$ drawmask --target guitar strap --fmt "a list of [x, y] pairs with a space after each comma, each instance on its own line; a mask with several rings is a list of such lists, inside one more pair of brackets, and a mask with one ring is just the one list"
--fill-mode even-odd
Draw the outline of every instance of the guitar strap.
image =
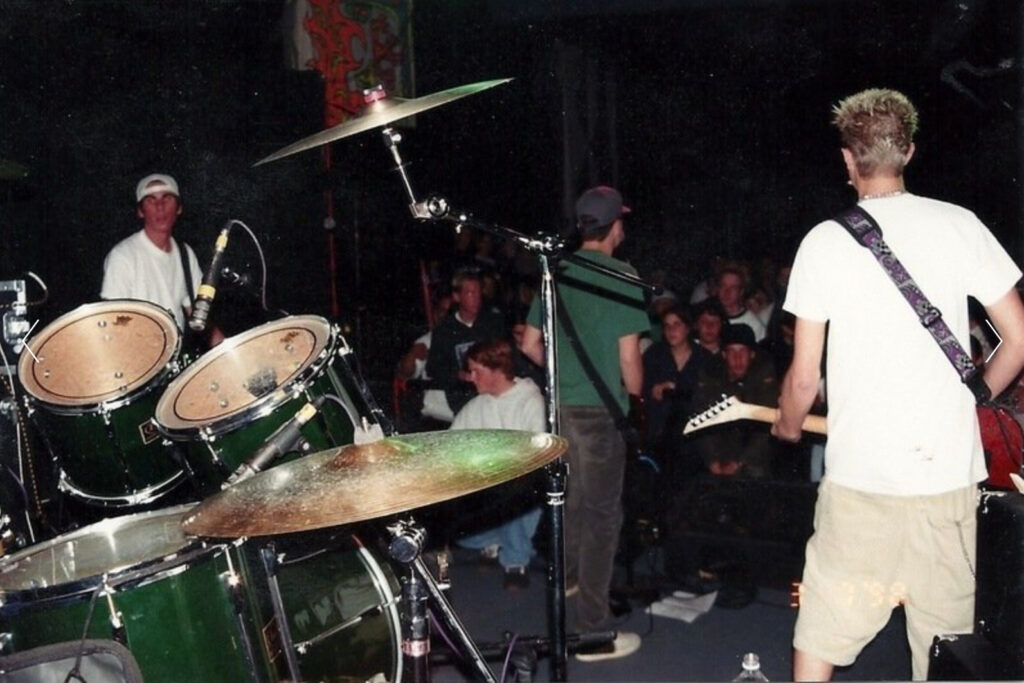
[[[182, 266], [184, 281], [190, 304], [190, 306], [194, 306], [195, 300], [195, 295], [191, 270], [187, 253], [188, 248], [187, 244], [182, 241], [176, 241]], [[182, 348], [188, 350], [193, 350], [193, 345], [197, 343], [196, 336], [189, 325], [187, 323], [182, 331]]]
[[187, 256], [187, 244], [183, 242], [176, 242], [178, 247], [179, 254], [181, 261], [186, 290], [191, 303], [194, 303], [195, 297], [194, 289], [191, 274], [191, 270]]
[[971, 391], [980, 405], [991, 400], [991, 392], [983, 379], [983, 374], [974, 364], [945, 322], [939, 309], [933, 305], [883, 239], [881, 228], [872, 216], [858, 204], [838, 214], [835, 218], [859, 243], [870, 251], [915, 312], [924, 328], [929, 332], [964, 383]]
[[[569, 314], [565, 306], [556, 305], [556, 314], [580, 364], [615, 422], [628, 444], [635, 440], [635, 435], [629, 433], [628, 419], [584, 348]], [[558, 300], [561, 301], [561, 295], [559, 294]]]

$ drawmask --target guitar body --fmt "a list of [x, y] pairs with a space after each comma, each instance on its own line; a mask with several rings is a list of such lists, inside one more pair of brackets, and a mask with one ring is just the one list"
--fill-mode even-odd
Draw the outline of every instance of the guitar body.
[[1002, 407], [986, 405], [977, 407], [980, 431], [989, 475], [986, 485], [990, 487], [1009, 490], [1017, 490], [1009, 478], [1010, 473], [1021, 474], [1022, 453], [1024, 455], [1024, 431], [1009, 411]]

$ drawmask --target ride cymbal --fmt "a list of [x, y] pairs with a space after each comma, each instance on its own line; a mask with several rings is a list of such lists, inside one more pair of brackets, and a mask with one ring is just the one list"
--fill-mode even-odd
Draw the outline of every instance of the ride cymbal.
[[510, 430], [454, 430], [393, 436], [369, 444], [353, 445], [322, 451], [273, 468], [223, 490], [199, 504], [182, 522], [183, 530], [194, 535], [232, 538], [290, 533], [352, 523], [398, 513], [455, 498], [517, 478], [544, 465], [564, 453], [568, 445], [564, 438], [550, 434]]
[[381, 90], [366, 91], [368, 104], [357, 117], [305, 138], [279, 150], [255, 163], [257, 166], [375, 128], [385, 126], [405, 118], [502, 84], [509, 82], [512, 78], [505, 78], [460, 86], [421, 97], [409, 99], [388, 96]]

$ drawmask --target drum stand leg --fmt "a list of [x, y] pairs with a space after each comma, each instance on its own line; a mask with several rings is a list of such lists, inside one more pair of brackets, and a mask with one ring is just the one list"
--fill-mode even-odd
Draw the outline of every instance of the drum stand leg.
[[294, 681], [302, 680], [293, 646], [293, 642], [277, 578], [277, 561], [275, 548], [271, 545], [260, 547], [260, 555], [268, 581], [269, 590], [274, 613], [277, 620], [278, 629], [281, 641], [281, 647], [288, 668], [290, 679]]
[[426, 536], [426, 531], [411, 520], [399, 521], [387, 527], [392, 537], [389, 547], [389, 555], [396, 561], [409, 567], [408, 576], [402, 578], [402, 595], [403, 663], [407, 679], [413, 683], [429, 683], [429, 622], [427, 614], [427, 599], [431, 599], [445, 623], [463, 649], [463, 654], [470, 660], [481, 679], [487, 683], [498, 683], [479, 650], [423, 561], [421, 555]]
[[559, 459], [546, 466], [547, 488], [547, 510], [550, 522], [550, 539], [551, 555], [548, 566], [549, 624], [552, 657], [551, 664], [551, 681], [567, 681], [567, 653], [565, 591], [564, 518], [567, 467], [564, 461]]

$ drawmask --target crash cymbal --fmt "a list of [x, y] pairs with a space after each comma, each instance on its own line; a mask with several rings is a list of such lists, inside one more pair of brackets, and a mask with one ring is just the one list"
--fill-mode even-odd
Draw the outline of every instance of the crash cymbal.
[[510, 81], [511, 77], [475, 83], [453, 88], [421, 97], [410, 99], [381, 95], [379, 99], [370, 101], [378, 91], [368, 91], [368, 104], [358, 116], [321, 132], [298, 141], [256, 162], [257, 166], [346, 137], [375, 128], [385, 126], [397, 121]]
[[353, 445], [322, 451], [273, 468], [223, 490], [199, 504], [181, 523], [187, 533], [203, 536], [234, 538], [289, 533], [352, 523], [398, 513], [455, 498], [517, 478], [544, 465], [565, 452], [568, 444], [563, 438], [551, 434], [509, 430], [451, 430], [388, 437], [369, 444]]

